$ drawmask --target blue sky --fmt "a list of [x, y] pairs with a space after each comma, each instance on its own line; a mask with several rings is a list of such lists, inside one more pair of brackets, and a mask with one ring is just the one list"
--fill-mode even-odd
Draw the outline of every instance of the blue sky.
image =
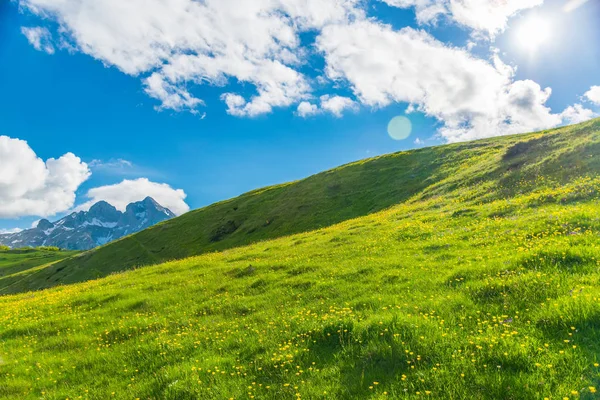
[[[20, 170], [0, 185], [8, 195], [0, 196], [0, 229], [26, 228], [42, 216], [54, 219], [80, 206], [101, 199], [123, 204], [147, 193], [177, 207], [184, 201], [192, 210], [259, 187], [294, 180], [355, 160], [406, 149], [549, 127], [597, 116], [600, 96], [592, 87], [600, 85], [600, 23], [600, 4], [596, 1], [520, 0], [500, 10], [487, 10], [475, 0], [461, 0], [465, 7], [453, 10], [446, 0], [392, 0], [380, 1], [328, 0], [312, 3], [314, 9], [332, 1], [333, 7], [308, 13], [293, 7], [297, 0], [258, 1], [272, 15], [250, 21], [247, 32], [243, 25], [213, 26], [212, 30], [233, 31], [231, 38], [216, 37], [197, 29], [193, 19], [204, 18], [203, 10], [181, 9], [177, 15], [167, 16], [157, 0], [143, 13], [134, 13], [135, 0], [127, 10], [115, 10], [116, 0], [26, 0], [0, 3], [0, 135], [5, 135], [4, 163], [0, 159], [0, 172]], [[392, 117], [406, 114], [414, 126], [408, 139], [397, 142], [388, 135], [387, 126]], [[48, 159], [57, 158], [72, 152], [79, 160], [66, 160], [61, 168], [42, 165]], [[119, 15], [129, 12], [139, 19], [124, 27]], [[212, 24], [230, 17], [215, 1], [211, 12], [224, 14]], [[109, 186], [147, 177], [142, 185]], [[43, 183], [29, 187], [23, 183], [39, 179]], [[65, 174], [55, 179], [38, 178], [43, 175]], [[566, 4], [580, 7], [565, 12]], [[239, 43], [247, 50], [237, 53]]]

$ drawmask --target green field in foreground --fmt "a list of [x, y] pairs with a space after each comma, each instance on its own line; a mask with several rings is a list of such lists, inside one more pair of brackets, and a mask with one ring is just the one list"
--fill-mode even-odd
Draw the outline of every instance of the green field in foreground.
[[321, 229], [134, 270], [95, 280], [38, 291], [0, 297], [0, 398], [21, 399], [232, 399], [382, 399], [386, 398], [497, 399], [595, 399], [600, 386], [600, 230], [599, 123], [595, 122], [546, 133], [471, 143], [487, 150], [453, 168], [455, 173], [393, 207]]

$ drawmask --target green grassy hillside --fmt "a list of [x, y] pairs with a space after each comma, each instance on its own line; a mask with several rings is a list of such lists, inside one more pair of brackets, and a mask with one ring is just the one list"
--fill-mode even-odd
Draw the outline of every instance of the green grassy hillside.
[[596, 120], [576, 126], [548, 132], [499, 138], [403, 152], [354, 163], [295, 182], [259, 190], [189, 213], [103, 247], [39, 270], [16, 282], [12, 278], [0, 279], [0, 293], [12, 293], [89, 280], [136, 267], [227, 249], [260, 241], [316, 229], [386, 209], [396, 204], [439, 196], [454, 196], [459, 188], [469, 187], [468, 198], [486, 202], [504, 198], [535, 189], [556, 187], [576, 177], [597, 173], [600, 169], [600, 122]]
[[75, 255], [78, 252], [72, 251], [65, 251], [54, 248], [26, 248], [13, 250], [0, 246], [0, 281], [17, 281], [21, 278], [28, 275], [34, 271], [47, 266], [52, 263]]
[[[0, 398], [13, 399], [349, 399], [422, 398], [451, 399], [596, 399], [600, 388], [600, 169], [600, 125], [597, 121], [547, 133], [495, 139], [416, 152], [441, 155], [433, 178], [406, 200], [384, 210], [312, 231], [121, 273], [99, 279], [40, 291], [0, 297]], [[310, 179], [334, 179], [335, 174], [400, 160], [415, 153], [402, 153], [346, 167]], [[188, 235], [170, 244], [183, 249]], [[392, 179], [381, 169], [381, 182]], [[380, 186], [381, 193], [392, 192], [390, 187]], [[266, 191], [288, 190], [295, 184]], [[299, 193], [298, 205], [308, 200]]]

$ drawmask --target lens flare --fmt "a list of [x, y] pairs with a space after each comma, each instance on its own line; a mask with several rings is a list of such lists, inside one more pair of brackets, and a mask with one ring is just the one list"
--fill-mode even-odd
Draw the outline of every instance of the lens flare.
[[394, 117], [389, 123], [387, 129], [390, 137], [395, 140], [403, 140], [407, 139], [410, 135], [412, 131], [412, 123], [407, 117], [403, 116]]

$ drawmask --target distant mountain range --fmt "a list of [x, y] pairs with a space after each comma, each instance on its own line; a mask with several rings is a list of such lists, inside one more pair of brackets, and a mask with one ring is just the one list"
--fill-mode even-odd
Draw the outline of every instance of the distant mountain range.
[[125, 212], [121, 212], [105, 201], [101, 201], [95, 204], [87, 211], [75, 212], [53, 223], [45, 219], [40, 220], [35, 228], [11, 234], [0, 234], [0, 245], [5, 245], [13, 248], [22, 247], [54, 246], [64, 249], [75, 250], [87, 250], [102, 245], [119, 238], [142, 230], [162, 221], [175, 217], [174, 213], [159, 204], [150, 196], [141, 201], [132, 203], [127, 206]]

